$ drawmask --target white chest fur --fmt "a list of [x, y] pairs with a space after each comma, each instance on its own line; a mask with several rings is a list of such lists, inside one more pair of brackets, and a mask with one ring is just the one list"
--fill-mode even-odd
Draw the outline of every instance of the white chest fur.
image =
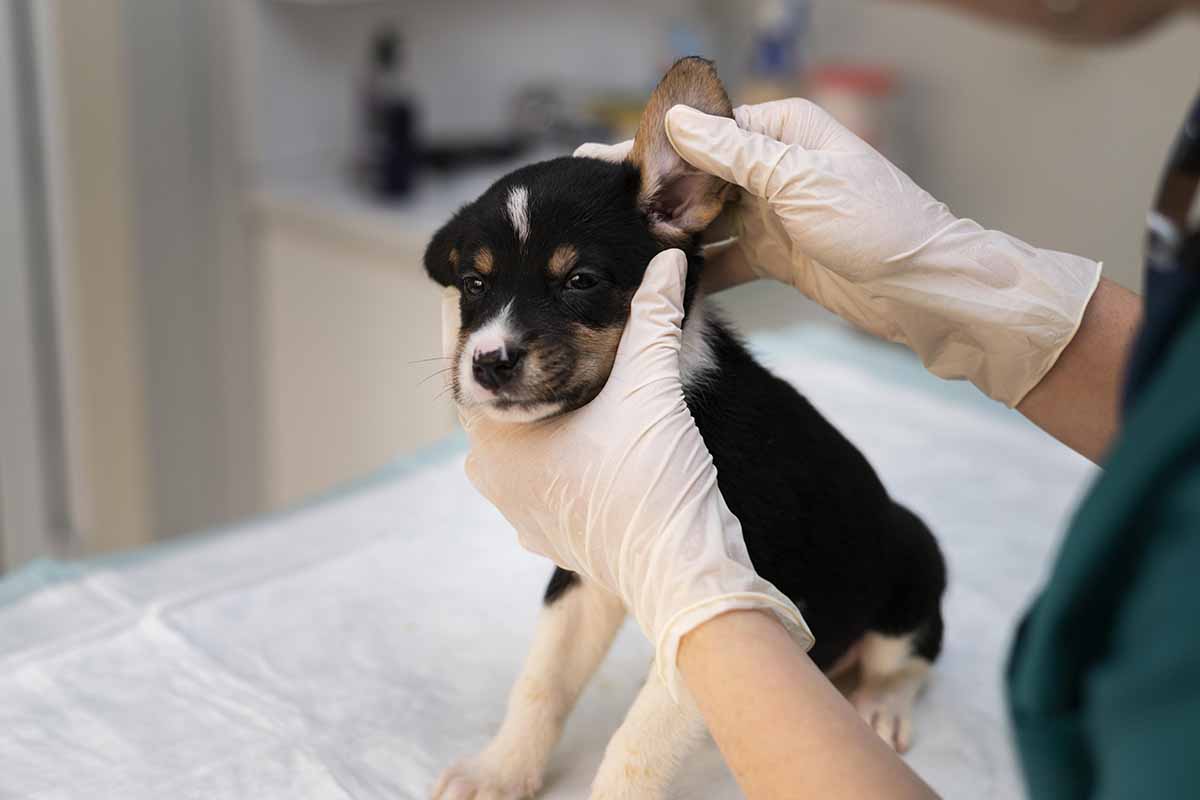
[[681, 379], [685, 388], [694, 386], [703, 381], [714, 372], [717, 366], [709, 334], [712, 322], [708, 309], [708, 299], [702, 295], [697, 295], [683, 325], [680, 355], [680, 369]]

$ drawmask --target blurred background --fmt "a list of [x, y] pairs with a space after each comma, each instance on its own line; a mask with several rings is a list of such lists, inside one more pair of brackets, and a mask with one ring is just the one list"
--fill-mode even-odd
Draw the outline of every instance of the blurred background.
[[[1088, 50], [1046, 42], [914, 4], [860, 0], [608, 0], [306, 0], [0, 0], [0, 570], [40, 557], [73, 557], [130, 548], [294, 505], [362, 477], [451, 433], [454, 416], [428, 358], [438, 355], [437, 291], [419, 262], [428, 237], [453, 211], [518, 163], [572, 150], [580, 141], [626, 139], [651, 88], [674, 58], [695, 53], [714, 58], [736, 103], [799, 94], [811, 96], [876, 144], [953, 210], [1037, 244], [1105, 260], [1110, 278], [1139, 289], [1143, 221], [1169, 144], [1195, 87], [1196, 23], [1178, 23], [1118, 49]], [[824, 318], [793, 293], [750, 285], [722, 296], [734, 320], [749, 329]]]

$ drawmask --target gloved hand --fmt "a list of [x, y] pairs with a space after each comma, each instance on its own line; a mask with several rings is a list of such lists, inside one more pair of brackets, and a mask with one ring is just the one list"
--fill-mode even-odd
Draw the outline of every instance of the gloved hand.
[[[680, 105], [668, 111], [665, 131], [678, 153], [693, 166], [742, 187], [742, 198], [729, 212], [738, 243], [710, 262], [721, 273], [744, 281], [754, 275], [784, 281], [861, 329], [912, 348], [931, 372], [944, 378], [967, 378], [992, 398], [1014, 407], [1047, 373], [1074, 335], [1100, 278], [1101, 265], [1085, 258], [1037, 248], [953, 214], [884, 157], [809, 101], [793, 99], [735, 108], [735, 120], [710, 116]], [[621, 157], [621, 147], [585, 145], [576, 154], [612, 159]]]
[[[656, 668], [674, 697], [678, 697], [676, 655], [681, 637], [705, 621], [734, 609], [762, 609], [774, 612], [806, 650], [814, 640], [796, 605], [753, 570], [738, 522], [719, 493], [715, 466], [683, 398], [679, 364], [686, 257], [676, 249], [655, 256], [632, 303], [631, 314], [605, 388], [587, 406], [565, 415], [533, 423], [499, 423], [472, 411], [461, 414], [471, 445], [466, 467], [470, 480], [511, 522], [523, 546], [617, 594], [656, 648]], [[444, 351], [452, 354], [459, 325], [458, 290], [447, 289], [443, 302]]]

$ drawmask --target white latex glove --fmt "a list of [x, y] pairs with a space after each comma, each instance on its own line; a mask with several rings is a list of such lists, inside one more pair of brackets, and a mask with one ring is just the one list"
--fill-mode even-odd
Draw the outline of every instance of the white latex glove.
[[[730, 512], [718, 489], [716, 468], [683, 398], [679, 364], [686, 258], [676, 249], [655, 256], [632, 303], [631, 314], [605, 388], [587, 406], [565, 415], [533, 423], [499, 423], [479, 414], [461, 416], [471, 444], [466, 469], [471, 482], [509, 519], [523, 546], [617, 594], [655, 646], [656, 668], [674, 697], [678, 698], [677, 648], [684, 634], [723, 612], [739, 609], [762, 609], [774, 612], [807, 651], [815, 640], [794, 603], [753, 570], [737, 518]], [[459, 326], [458, 292], [448, 288], [442, 301], [445, 351], [452, 354]]]
[[[1073, 337], [1100, 278], [1101, 264], [1078, 256], [1035, 248], [1013, 237], [957, 217], [870, 146], [808, 100], [792, 99], [735, 108], [735, 120], [711, 116], [681, 105], [668, 111], [666, 133], [679, 154], [695, 167], [743, 188], [742, 198], [727, 215], [738, 243], [710, 261], [725, 275], [770, 277], [787, 283], [865, 331], [912, 348], [931, 372], [944, 378], [966, 378], [992, 398], [1014, 407], [1044, 376]], [[576, 154], [620, 159], [622, 146], [585, 145]]]

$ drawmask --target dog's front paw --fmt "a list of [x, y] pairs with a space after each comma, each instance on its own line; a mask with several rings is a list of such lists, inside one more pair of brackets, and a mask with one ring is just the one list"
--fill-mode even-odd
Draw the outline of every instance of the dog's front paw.
[[875, 732], [899, 753], [903, 754], [911, 747], [913, 732], [912, 718], [913, 714], [913, 698], [906, 692], [889, 691], [878, 687], [867, 686], [861, 688], [851, 695], [851, 701], [860, 715]]
[[665, 800], [666, 794], [662, 787], [648, 787], [631, 783], [627, 784], [615, 785], [601, 787], [593, 786], [588, 800]]
[[631, 762], [624, 762], [619, 765], [603, 764], [591, 787], [590, 800], [662, 800], [666, 797], [667, 781], [662, 774], [644, 765]]
[[536, 794], [541, 787], [541, 773], [515, 765], [494, 763], [486, 754], [459, 762], [443, 772], [431, 795], [431, 800], [522, 800]]

